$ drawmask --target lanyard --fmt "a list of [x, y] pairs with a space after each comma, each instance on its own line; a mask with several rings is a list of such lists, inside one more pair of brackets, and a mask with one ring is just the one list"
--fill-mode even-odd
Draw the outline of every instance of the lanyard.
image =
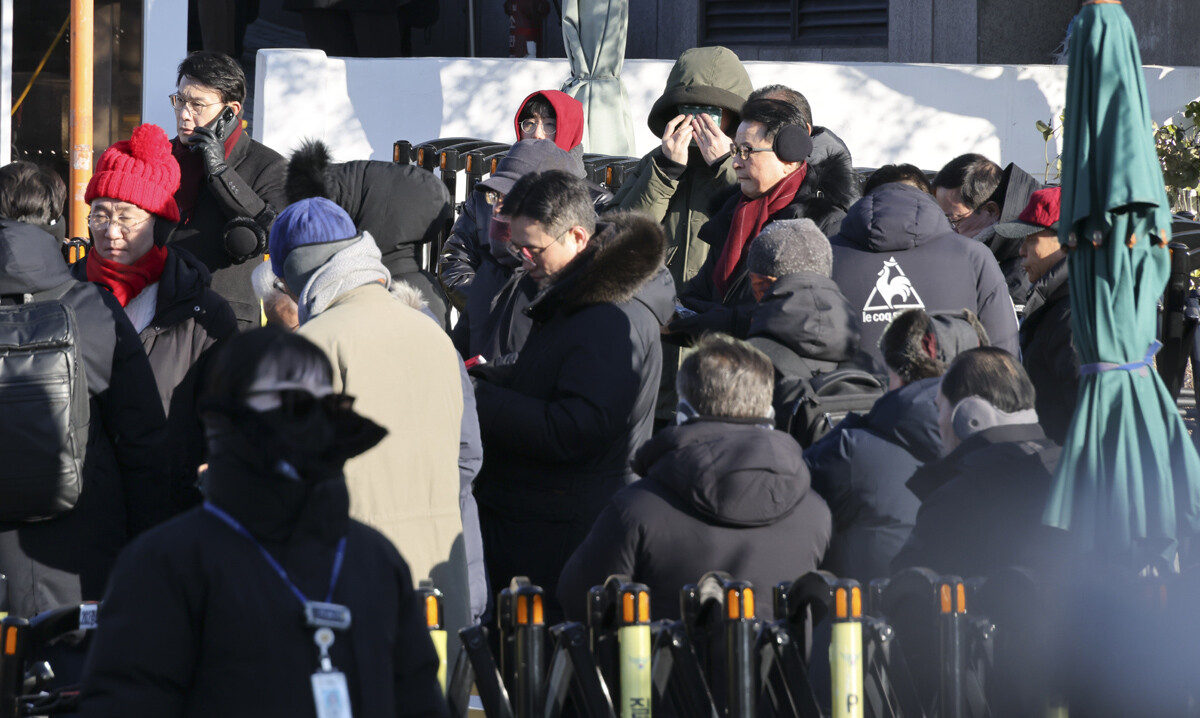
[[[303, 606], [307, 607], [310, 603], [301, 591], [290, 579], [285, 569], [253, 536], [246, 528], [230, 515], [210, 502], [204, 501], [203, 508], [225, 523], [237, 532], [251, 541], [288, 587], [297, 598]], [[343, 564], [346, 542], [344, 535], [338, 543], [333, 565], [328, 593], [325, 599], [325, 603], [330, 603]]]

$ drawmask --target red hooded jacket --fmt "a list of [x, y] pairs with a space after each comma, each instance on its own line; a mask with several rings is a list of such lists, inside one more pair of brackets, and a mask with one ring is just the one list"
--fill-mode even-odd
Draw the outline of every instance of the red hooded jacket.
[[554, 141], [557, 146], [565, 151], [569, 151], [580, 144], [583, 136], [584, 118], [582, 105], [579, 101], [563, 92], [551, 90], [533, 92], [523, 100], [514, 118], [514, 128], [517, 140], [521, 139], [519, 120], [522, 111], [529, 101], [540, 95], [553, 107], [556, 116], [557, 130]]

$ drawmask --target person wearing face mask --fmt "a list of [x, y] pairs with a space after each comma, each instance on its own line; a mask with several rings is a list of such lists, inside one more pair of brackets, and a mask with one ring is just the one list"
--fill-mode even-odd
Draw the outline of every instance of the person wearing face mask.
[[[170, 412], [173, 395], [192, 367], [211, 346], [237, 332], [236, 319], [228, 303], [209, 287], [211, 276], [206, 267], [189, 252], [168, 241], [179, 215], [173, 194], [179, 183], [179, 170], [164, 130], [150, 123], [135, 128], [129, 140], [115, 143], [102, 154], [83, 197], [90, 206], [88, 224], [94, 249], [71, 267], [76, 278], [95, 283], [113, 294], [139, 334], [153, 369], [164, 412]], [[191, 401], [181, 404], [190, 413]]]
[[824, 501], [812, 490], [799, 445], [787, 433], [775, 431], [772, 413], [773, 369], [768, 357], [748, 344], [720, 334], [707, 335], [684, 360], [676, 377], [679, 407], [675, 426], [666, 427], [639, 448], [632, 463], [640, 479], [618, 492], [599, 515], [586, 538], [563, 567], [557, 595], [570, 620], [586, 620], [588, 589], [614, 574], [623, 574], [650, 587], [651, 613], [655, 618], [679, 619], [679, 590], [684, 584], [696, 582], [706, 571], [721, 570], [755, 585], [756, 616], [768, 620], [772, 614], [769, 587], [815, 570], [830, 543], [831, 519]]
[[965, 577], [982, 576], [1011, 565], [1053, 568], [1062, 555], [1065, 532], [1042, 525], [1042, 515], [1062, 449], [1046, 436], [1038, 422], [1034, 388], [1019, 361], [1003, 349], [982, 346], [959, 354], [943, 376], [936, 400], [943, 457], [918, 469], [906, 484], [921, 502], [912, 533], [891, 564], [892, 572], [917, 565], [941, 573]]
[[350, 499], [342, 469], [344, 461], [374, 447], [388, 432], [351, 409], [353, 398], [334, 392], [332, 367], [320, 349], [297, 335], [271, 326], [237, 336], [223, 346], [211, 369], [201, 407], [210, 459], [202, 480], [206, 502], [134, 542], [119, 560], [102, 605], [100, 623], [85, 670], [80, 710], [82, 716], [313, 715], [315, 696], [336, 701], [355, 716], [448, 716], [437, 679], [438, 662], [406, 562], [382, 534], [349, 517]]

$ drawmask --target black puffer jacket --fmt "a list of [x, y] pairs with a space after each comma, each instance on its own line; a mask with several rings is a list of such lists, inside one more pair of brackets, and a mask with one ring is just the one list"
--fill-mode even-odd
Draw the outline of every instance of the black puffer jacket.
[[[311, 676], [319, 666], [317, 649], [298, 600], [250, 540], [199, 506], [143, 536], [121, 555], [103, 604], [84, 679], [81, 715], [90, 717], [143, 716], [314, 716]], [[389, 541], [377, 531], [348, 518], [349, 496], [342, 478], [327, 480], [310, 489], [296, 516], [282, 508], [294, 503], [274, 490], [287, 480], [214, 463], [206, 480], [211, 500], [241, 523], [280, 562], [290, 578], [309, 600], [326, 600], [338, 539], [346, 536], [344, 559], [331, 601], [350, 608], [352, 626], [337, 633], [329, 652], [335, 668], [346, 675], [353, 715], [379, 718], [448, 716], [437, 681], [437, 659], [407, 565]]]
[[781, 581], [790, 581], [816, 568], [830, 541], [830, 513], [823, 500], [810, 490], [808, 474], [795, 441], [786, 434], [766, 427], [702, 419], [662, 430], [638, 451], [633, 468], [645, 478], [621, 490], [609, 503], [563, 570], [557, 593], [570, 619], [584, 620], [587, 590], [613, 574], [626, 574], [650, 588], [652, 618], [679, 618], [679, 592], [684, 584], [697, 582], [706, 571], [722, 570], [754, 584], [757, 617], [768, 618], [772, 615], [770, 587]]
[[[209, 287], [210, 275], [207, 269], [187, 251], [177, 247], [168, 247], [167, 256], [159, 282], [155, 315], [150, 324], [140, 332], [140, 338], [148, 356], [165, 412], [169, 412], [173, 395], [193, 365], [208, 348], [237, 332], [237, 323], [229, 304]], [[86, 281], [86, 257], [72, 266], [72, 274], [81, 281]]]
[[[745, 256], [736, 265], [728, 288], [723, 296], [717, 296], [713, 281], [713, 272], [729, 234], [735, 210], [742, 197], [740, 191], [735, 191], [726, 200], [717, 214], [701, 228], [698, 237], [711, 246], [704, 265], [698, 274], [686, 283], [679, 296], [687, 307], [702, 312], [719, 306], [732, 307], [743, 306], [736, 324], [742, 331], [734, 335], [744, 337], [749, 310], [744, 307], [755, 302], [749, 284]], [[838, 231], [846, 211], [857, 195], [857, 181], [852, 171], [847, 172], [844, 164], [835, 156], [829, 156], [823, 162], [809, 164], [806, 175], [791, 203], [768, 218], [767, 223], [785, 219], [809, 218], [829, 237]]]
[[771, 357], [775, 372], [775, 408], [777, 418], [784, 414], [780, 401], [802, 380], [835, 369], [840, 365], [853, 359], [858, 352], [859, 332], [856, 314], [832, 280], [813, 273], [802, 272], [779, 278], [760, 302], [751, 309], [748, 342]]
[[451, 335], [461, 355], [468, 358], [479, 355], [490, 361], [509, 353], [520, 352], [532, 329], [533, 321], [524, 311], [538, 294], [537, 284], [521, 269], [510, 266], [507, 259], [497, 259], [489, 254], [484, 256], [471, 284], [471, 291], [467, 294], [465, 309]]
[[[212, 289], [229, 302], [241, 330], [260, 326], [260, 307], [253, 291], [250, 276], [257, 264], [254, 258], [236, 265], [224, 245], [225, 227], [229, 221], [239, 217], [254, 219], [267, 231], [275, 216], [287, 205], [284, 187], [287, 161], [274, 150], [253, 140], [243, 132], [227, 156], [228, 169], [217, 178], [205, 177], [201, 182], [199, 192], [190, 215], [181, 218], [181, 223], [169, 240], [187, 250], [203, 263], [212, 274]], [[178, 137], [172, 143], [178, 145]]]
[[[80, 282], [62, 298], [74, 311], [81, 334], [75, 339], [82, 355], [90, 399], [91, 422], [83, 473], [83, 489], [75, 508], [47, 521], [0, 525], [0, 572], [8, 577], [9, 612], [22, 617], [82, 600], [99, 600], [116, 556], [132, 536], [166, 517], [166, 483], [162, 476], [164, 415], [144, 349], [120, 305], [112, 295], [93, 284]], [[0, 298], [47, 291], [73, 280], [53, 239], [42, 230], [11, 220], [0, 220]]]
[[944, 458], [921, 467], [906, 484], [921, 501], [912, 533], [892, 562], [892, 573], [911, 566], [928, 567], [936, 572], [967, 577], [982, 576], [1009, 566], [1029, 566], [1037, 568], [1053, 567], [1061, 556], [1063, 532], [1042, 525], [1042, 516], [1061, 451], [1035, 423], [987, 428], [969, 437]]
[[358, 160], [333, 164], [327, 147], [318, 140], [304, 145], [293, 154], [288, 164], [286, 192], [288, 203], [315, 196], [328, 198], [346, 210], [359, 231], [369, 232], [381, 251], [382, 261], [394, 278], [404, 281], [420, 290], [431, 310], [445, 329], [449, 326], [449, 306], [440, 283], [432, 273], [423, 269], [419, 253], [427, 245], [432, 245], [453, 217], [453, 206], [446, 186], [431, 173], [419, 167], [374, 160]]
[[889, 576], [890, 563], [910, 534], [920, 503], [905, 483], [919, 467], [940, 457], [941, 447], [936, 400], [940, 378], [929, 378], [899, 388], [882, 396], [866, 416], [853, 414], [806, 450], [803, 457], [810, 471], [814, 490], [826, 499], [833, 514], [834, 536], [822, 567], [841, 577], [854, 578], [864, 585], [872, 579]]
[[841, 231], [830, 239], [833, 249], [833, 279], [860, 315], [862, 332], [861, 346], [870, 370], [881, 375], [886, 372], [877, 344], [892, 315], [909, 308], [924, 308], [927, 312], [971, 310], [977, 314], [992, 343], [1016, 356], [1019, 352], [1016, 318], [1005, 281], [994, 258], [984, 245], [956, 234], [933, 198], [920, 190], [897, 182], [879, 186], [852, 206], [841, 226]]
[[1079, 377], [1079, 361], [1073, 345], [1070, 317], [1071, 313], [1067, 261], [1065, 257], [1031, 287], [1020, 332], [1022, 362], [1036, 391], [1036, 408], [1040, 422], [1048, 436], [1059, 444], [1063, 443], [1076, 406]]

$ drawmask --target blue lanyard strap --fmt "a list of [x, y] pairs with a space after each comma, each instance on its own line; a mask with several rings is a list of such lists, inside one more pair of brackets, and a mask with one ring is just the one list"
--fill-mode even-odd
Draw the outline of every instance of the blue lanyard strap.
[[[300, 590], [290, 579], [285, 569], [254, 537], [242, 524], [226, 512], [210, 502], [204, 501], [203, 508], [225, 523], [238, 533], [250, 540], [297, 598], [304, 607], [308, 604], [308, 600]], [[335, 587], [339, 577], [344, 558], [346, 542], [344, 535], [338, 543], [333, 565], [328, 593], [325, 599], [325, 603], [331, 603]]]
[[1079, 368], [1080, 375], [1092, 374], [1115, 370], [1132, 371], [1139, 371], [1144, 377], [1148, 366], [1149, 368], [1155, 355], [1164, 345], [1156, 339], [1151, 342], [1143, 360], [1121, 365], [1108, 362], [1102, 362], [1083, 365]]

